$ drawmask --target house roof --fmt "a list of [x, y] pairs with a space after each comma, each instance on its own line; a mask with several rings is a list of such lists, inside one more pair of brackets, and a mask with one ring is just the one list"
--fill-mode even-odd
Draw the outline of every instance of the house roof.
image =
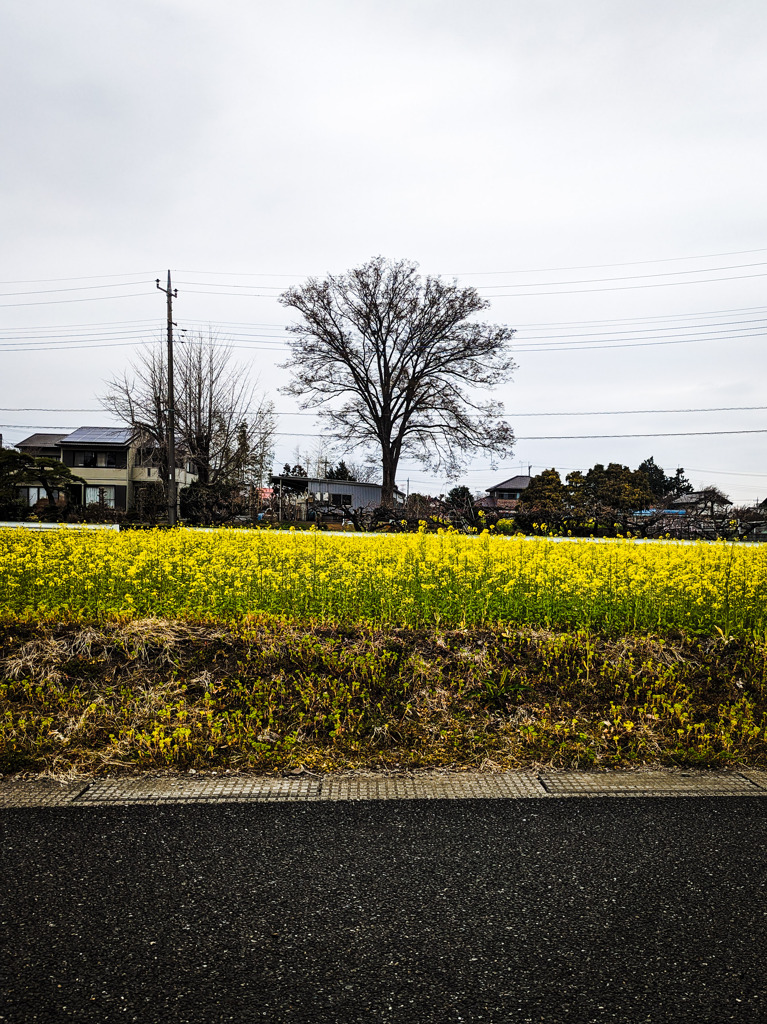
[[68, 445], [81, 444], [128, 445], [136, 431], [131, 427], [108, 427], [86, 426], [78, 428], [73, 432], [62, 437], [58, 443]]
[[[322, 491], [342, 491], [345, 486], [360, 488], [382, 489], [382, 484], [374, 482], [364, 482], [353, 480], [342, 480], [332, 479], [315, 476], [299, 477], [282, 474], [273, 474], [270, 479], [274, 485], [278, 486], [281, 481], [294, 484], [306, 484], [308, 490], [314, 485], [318, 486], [322, 485]], [[394, 492], [403, 498], [407, 497], [404, 492], [395, 485]]]
[[[669, 503], [672, 507], [679, 505], [696, 505], [704, 501], [708, 502], [712, 499], [708, 497], [706, 490], [702, 491], [696, 491], [676, 497], [673, 501]], [[734, 504], [725, 495], [720, 495], [714, 498], [714, 504], [722, 506]]]
[[522, 490], [528, 487], [532, 477], [528, 475], [517, 475], [487, 489], [488, 494], [500, 490]]
[[33, 447], [38, 448], [49, 447], [53, 447], [66, 437], [68, 434], [56, 433], [35, 433], [29, 437], [16, 443], [17, 448]]

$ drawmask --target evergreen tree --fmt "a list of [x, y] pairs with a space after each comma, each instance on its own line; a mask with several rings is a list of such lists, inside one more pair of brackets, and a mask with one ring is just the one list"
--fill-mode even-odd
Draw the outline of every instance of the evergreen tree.
[[336, 467], [331, 467], [327, 473], [327, 479], [332, 480], [342, 480], [353, 481], [355, 478], [351, 471], [343, 460], [341, 460]]
[[538, 510], [549, 512], [560, 511], [566, 506], [568, 497], [567, 490], [562, 483], [560, 476], [556, 469], [552, 468], [543, 471], [532, 479], [520, 498], [520, 507], [527, 509], [534, 507]]
[[655, 463], [654, 458], [650, 457], [642, 462], [638, 467], [638, 471], [644, 474], [647, 479], [652, 494], [659, 501], [672, 499], [684, 494], [692, 493], [693, 487], [689, 480], [685, 477], [683, 468], [679, 467], [673, 476], [667, 476], [662, 468]]

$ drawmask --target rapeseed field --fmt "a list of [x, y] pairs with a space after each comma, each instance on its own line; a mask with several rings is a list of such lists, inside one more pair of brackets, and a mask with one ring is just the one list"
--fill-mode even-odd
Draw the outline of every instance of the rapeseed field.
[[29, 531], [0, 530], [0, 772], [83, 773], [150, 770], [253, 771], [364, 769], [670, 766], [767, 767], [767, 545], [602, 542], [444, 533], [368, 536], [268, 531]]
[[59, 530], [47, 532], [0, 529], [0, 607], [13, 617], [99, 616], [233, 619], [256, 614], [299, 620], [408, 627], [457, 626], [479, 627], [503, 623], [601, 631], [608, 635], [636, 631], [666, 633], [675, 629], [703, 635], [764, 635], [767, 618], [767, 545], [736, 543], [638, 543], [621, 539], [603, 542], [481, 535], [476, 538], [448, 532], [375, 536], [329, 535], [317, 532], [156, 530], [128, 532]]

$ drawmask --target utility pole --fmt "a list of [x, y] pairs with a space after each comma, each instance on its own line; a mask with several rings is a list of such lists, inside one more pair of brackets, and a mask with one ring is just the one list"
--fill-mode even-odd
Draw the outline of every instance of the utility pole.
[[167, 436], [168, 458], [168, 480], [167, 485], [168, 519], [169, 526], [174, 527], [177, 521], [176, 463], [175, 458], [175, 416], [173, 370], [173, 325], [172, 301], [177, 295], [177, 289], [173, 290], [171, 284], [171, 273], [168, 269], [167, 280], [167, 288], [161, 288], [160, 279], [156, 279], [156, 287], [167, 295], [168, 395], [167, 399], [168, 407], [167, 413], [168, 419]]

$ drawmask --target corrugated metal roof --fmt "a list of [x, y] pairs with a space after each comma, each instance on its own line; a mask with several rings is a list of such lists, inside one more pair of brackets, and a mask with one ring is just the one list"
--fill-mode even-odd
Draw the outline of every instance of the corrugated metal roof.
[[61, 443], [68, 445], [95, 444], [128, 445], [135, 432], [133, 427], [108, 427], [84, 426], [65, 436]]
[[[351, 480], [341, 480], [317, 477], [298, 477], [282, 474], [275, 474], [271, 476], [271, 483], [277, 488], [282, 480], [287, 484], [306, 484], [306, 489], [310, 491], [315, 490], [320, 490], [324, 492], [345, 493], [350, 488], [381, 490], [383, 484], [374, 482], [363, 482]], [[394, 493], [403, 499], [407, 496], [399, 487], [395, 486]]]
[[21, 441], [16, 443], [15, 447], [19, 448], [26, 447], [53, 447], [60, 441], [69, 435], [58, 433], [36, 433]]

